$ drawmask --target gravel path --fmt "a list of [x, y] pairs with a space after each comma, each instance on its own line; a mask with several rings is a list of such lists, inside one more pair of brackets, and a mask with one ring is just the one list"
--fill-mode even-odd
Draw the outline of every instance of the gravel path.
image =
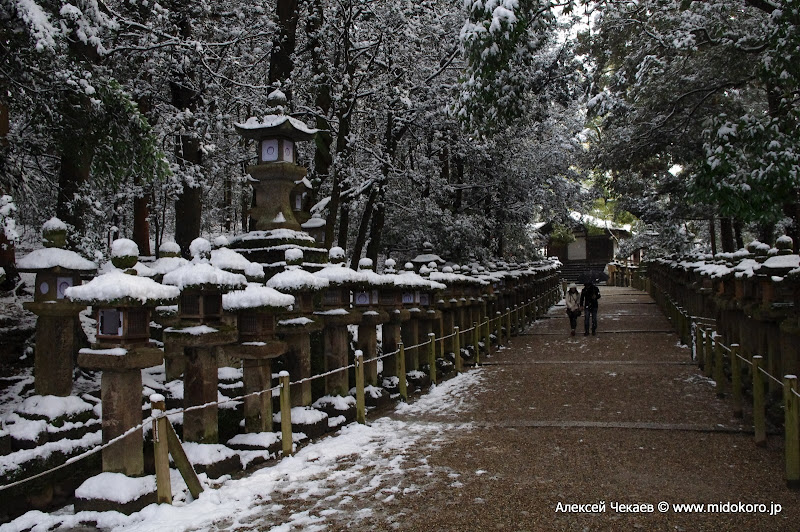
[[[713, 384], [690, 362], [690, 349], [680, 346], [666, 319], [647, 296], [627, 288], [601, 287], [599, 335], [570, 337], [564, 307], [557, 307], [478, 368], [444, 403], [448, 408], [430, 408], [430, 397], [368, 422], [406, 435], [404, 449], [377, 441], [366, 451], [339, 458], [335, 474], [325, 473], [308, 493], [290, 489], [273, 491], [258, 516], [238, 523], [218, 523], [218, 530], [306, 530], [311, 517], [315, 530], [496, 531], [645, 530], [649, 531], [800, 530], [800, 493], [788, 490], [783, 479], [782, 436], [771, 436], [765, 449], [754, 446], [747, 412], [743, 421], [732, 417], [730, 403], [715, 396]], [[765, 505], [767, 511], [780, 503], [781, 513], [676, 512], [672, 504], [735, 503], [739, 503]], [[560, 505], [589, 505], [605, 501], [604, 512], [558, 511]], [[621, 512], [611, 504], [640, 505], [645, 512]], [[662, 500], [670, 506], [665, 513], [657, 509]]]
[[[680, 346], [665, 317], [648, 297], [630, 289], [602, 286], [598, 337], [570, 336], [564, 308], [559, 306], [480, 367], [483, 383], [456, 416], [445, 412], [416, 419], [411, 414], [393, 418], [434, 424], [463, 423], [446, 431], [446, 442], [418, 448], [428, 469], [410, 473], [419, 489], [395, 499], [391, 505], [377, 505], [369, 528], [391, 530], [668, 530], [800, 530], [800, 494], [784, 487], [782, 436], [771, 436], [766, 449], [754, 447], [747, 413], [743, 421], [732, 417], [730, 403], [716, 397], [713, 386], [690, 361], [690, 349]], [[703, 512], [685, 513], [657, 511], [659, 503], [733, 503], [782, 505], [780, 514]], [[590, 504], [606, 501], [605, 513], [557, 512], [558, 504]], [[653, 513], [624, 513], [613, 510], [610, 503], [653, 505]]]

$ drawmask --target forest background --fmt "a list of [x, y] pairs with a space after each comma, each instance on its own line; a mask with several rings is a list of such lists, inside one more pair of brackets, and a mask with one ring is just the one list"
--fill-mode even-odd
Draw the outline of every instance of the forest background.
[[291, 115], [324, 131], [300, 149], [300, 163], [308, 167], [313, 208], [327, 220], [327, 242], [338, 244], [352, 257], [409, 256], [430, 240], [441, 255], [459, 261], [470, 255], [521, 260], [535, 256], [543, 242], [530, 223], [543, 220], [567, 227], [571, 211], [590, 212], [615, 221], [635, 222], [636, 236], [622, 245], [623, 255], [643, 246], [651, 255], [689, 250], [734, 251], [753, 237], [769, 243], [784, 232], [800, 242], [798, 91], [800, 76], [800, 0], [602, 0], [275, 0], [250, 2], [175, 0], [0, 0], [0, 262], [13, 282], [14, 246], [55, 214], [70, 226], [71, 246], [91, 258], [107, 254], [111, 239], [132, 237], [143, 255], [157, 254], [161, 242], [174, 239], [186, 253], [195, 236], [245, 233], [252, 199], [245, 169], [255, 158], [255, 148], [233, 132], [233, 123], [265, 114], [267, 94], [278, 88], [288, 96]]

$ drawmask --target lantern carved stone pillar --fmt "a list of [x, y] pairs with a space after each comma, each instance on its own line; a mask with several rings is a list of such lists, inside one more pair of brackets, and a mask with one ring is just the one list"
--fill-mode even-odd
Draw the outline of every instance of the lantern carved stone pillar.
[[67, 396], [71, 394], [74, 364], [81, 336], [79, 314], [87, 305], [71, 302], [65, 295], [65, 289], [80, 285], [82, 276], [94, 275], [97, 268], [96, 264], [83, 258], [76, 253], [57, 246], [66, 242], [66, 226], [55, 217], [43, 226], [43, 240], [45, 248], [36, 250], [16, 261], [19, 272], [36, 273], [34, 301], [23, 303], [24, 308], [37, 315], [34, 371], [36, 392], [41, 395]]
[[[163, 352], [150, 342], [149, 334], [150, 312], [154, 306], [177, 297], [178, 289], [159, 284], [151, 279], [138, 277], [116, 270], [97, 277], [87, 284], [66, 289], [66, 294], [73, 302], [92, 305], [97, 322], [97, 342], [91, 348], [81, 349], [78, 358], [79, 365], [84, 368], [102, 371], [101, 386], [103, 442], [107, 442], [142, 422], [142, 369], [160, 364], [163, 360]], [[143, 450], [141, 433], [135, 432], [102, 450], [103, 471], [118, 472], [131, 476], [143, 475]]]

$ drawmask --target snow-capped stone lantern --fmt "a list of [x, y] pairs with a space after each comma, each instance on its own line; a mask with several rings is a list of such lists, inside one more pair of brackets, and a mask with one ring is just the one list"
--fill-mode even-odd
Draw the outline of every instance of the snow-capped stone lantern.
[[300, 224], [295, 217], [293, 206], [290, 201], [293, 190], [306, 176], [307, 170], [296, 163], [295, 142], [313, 140], [318, 130], [307, 126], [302, 122], [285, 114], [287, 103], [285, 94], [279, 90], [275, 90], [267, 96], [268, 111], [264, 118], [251, 117], [246, 122], [233, 124], [237, 133], [246, 138], [256, 141], [258, 148], [258, 163], [248, 167], [247, 172], [259, 183], [253, 183], [255, 195], [255, 204], [250, 213], [255, 223], [255, 230], [268, 230], [278, 228], [285, 228], [300, 230]]
[[[398, 302], [399, 291], [395, 288], [394, 277], [377, 274], [373, 269], [373, 261], [368, 258], [363, 258], [359, 261], [358, 270], [363, 277], [363, 284], [361, 288], [354, 291], [353, 297], [355, 307], [363, 312], [358, 328], [358, 337], [357, 348], [364, 353], [366, 359], [371, 359], [377, 356], [377, 326], [389, 322], [389, 314], [381, 305], [382, 301]], [[369, 386], [378, 387], [378, 370], [377, 361], [366, 362], [364, 366], [365, 383]], [[382, 393], [381, 389], [376, 389], [373, 393], [367, 394], [367, 406], [379, 406], [384, 399], [388, 399], [388, 395]]]
[[[193, 256], [192, 262], [165, 275], [163, 283], [177, 287], [180, 291], [178, 310], [179, 323], [164, 330], [165, 355], [182, 357], [185, 363], [184, 378], [184, 403], [187, 407], [216, 402], [218, 380], [216, 347], [233, 344], [239, 339], [236, 327], [223, 320], [222, 295], [228, 291], [243, 289], [248, 283], [243, 275], [227, 272], [215, 267], [208, 262], [212, 246], [206, 239], [198, 238], [191, 243], [190, 250]], [[202, 409], [186, 412], [184, 416], [184, 440], [202, 443], [218, 443], [217, 407], [215, 403]], [[172, 365], [180, 361], [171, 361]]]
[[[141, 396], [142, 390], [142, 369], [161, 364], [164, 354], [149, 338], [150, 309], [178, 297], [178, 290], [150, 279], [114, 269], [82, 285], [66, 289], [66, 295], [72, 302], [93, 306], [97, 323], [96, 343], [90, 348], [80, 349], [77, 363], [83, 368], [102, 371], [101, 388], [103, 441], [107, 442], [142, 422]], [[103, 471], [118, 472], [131, 476], [143, 474], [143, 453], [141, 433], [135, 432], [102, 450]]]
[[[308, 190], [307, 169], [297, 163], [296, 142], [313, 140], [318, 130], [307, 126], [302, 122], [286, 114], [286, 96], [279, 90], [275, 90], [267, 97], [268, 109], [264, 117], [252, 117], [243, 123], [234, 124], [237, 133], [247, 139], [255, 141], [257, 148], [257, 162], [246, 169], [253, 189], [254, 205], [250, 210], [250, 232], [231, 239], [230, 248], [243, 254], [248, 259], [274, 269], [266, 274], [278, 273], [283, 253], [290, 245], [302, 247], [309, 263], [321, 263], [325, 262], [325, 250], [314, 251], [318, 242], [301, 227], [301, 223], [308, 220], [303, 196]], [[292, 202], [299, 197], [300, 203]], [[302, 192], [296, 194], [296, 188]]]
[[44, 224], [42, 231], [44, 248], [36, 250], [17, 260], [17, 267], [20, 272], [35, 273], [34, 301], [23, 303], [24, 308], [37, 315], [34, 370], [36, 392], [41, 395], [67, 396], [71, 394], [75, 352], [79, 343], [80, 327], [79, 314], [87, 305], [72, 302], [64, 295], [67, 288], [80, 285], [83, 277], [96, 273], [97, 265], [74, 252], [65, 249], [67, 226], [57, 218], [53, 218]]
[[295, 301], [292, 312], [285, 315], [278, 321], [276, 331], [279, 337], [287, 343], [287, 352], [284, 358], [292, 382], [300, 382], [291, 386], [291, 398], [292, 406], [310, 406], [312, 402], [311, 375], [311, 334], [323, 328], [321, 322], [312, 317], [315, 300], [320, 300], [322, 291], [328, 287], [328, 281], [302, 269], [301, 265], [304, 257], [302, 250], [295, 248], [285, 250], [285, 259], [286, 265], [284, 271], [276, 274], [267, 281], [266, 286], [294, 297]]
[[238, 344], [226, 347], [226, 353], [242, 359], [244, 394], [244, 419], [246, 432], [253, 433], [267, 432], [272, 430], [272, 395], [267, 393], [250, 395], [271, 388], [271, 360], [287, 352], [287, 344], [275, 338], [276, 328], [276, 314], [287, 311], [294, 303], [295, 297], [283, 294], [272, 288], [254, 284], [248, 286], [243, 290], [236, 290], [223, 295], [223, 309], [237, 314]]
[[[349, 345], [348, 325], [353, 325], [361, 322], [361, 313], [351, 308], [350, 293], [364, 289], [364, 275], [345, 266], [344, 261], [344, 251], [337, 246], [329, 251], [330, 264], [314, 274], [329, 281], [329, 287], [324, 295], [321, 311], [314, 312], [324, 320], [323, 338], [325, 371], [328, 372], [348, 365]], [[326, 391], [328, 395], [347, 396], [349, 389], [347, 372], [340, 371], [325, 377]]]
[[423, 266], [431, 267], [428, 265], [432, 262], [440, 266], [445, 264], [445, 260], [435, 253], [433, 244], [427, 241], [422, 244], [422, 252], [410, 261], [415, 265], [418, 270]]
[[302, 224], [302, 228], [315, 239], [318, 244], [325, 245], [326, 221], [319, 213], [314, 213], [309, 220]]

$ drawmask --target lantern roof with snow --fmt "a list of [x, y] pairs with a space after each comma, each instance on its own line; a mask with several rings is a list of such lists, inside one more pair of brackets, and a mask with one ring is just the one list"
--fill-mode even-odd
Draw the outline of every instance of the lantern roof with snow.
[[148, 278], [127, 274], [119, 270], [114, 270], [97, 277], [84, 285], [70, 287], [65, 290], [66, 297], [75, 302], [93, 305], [103, 304], [125, 306], [155, 306], [179, 297], [179, 290], [172, 286], [166, 286]]
[[227, 311], [236, 311], [250, 309], [287, 309], [296, 303], [293, 295], [284, 294], [273, 288], [254, 283], [249, 285], [243, 290], [236, 290], [223, 295], [222, 300], [223, 308]]
[[182, 290], [189, 288], [211, 288], [215, 287], [224, 290], [233, 290], [245, 288], [247, 281], [243, 275], [228, 272], [207, 263], [192, 263], [167, 273], [164, 277], [163, 284], [175, 286]]
[[257, 140], [273, 137], [289, 138], [294, 141], [311, 141], [319, 130], [308, 126], [301, 121], [283, 113], [286, 106], [286, 96], [279, 90], [275, 90], [267, 97], [267, 102], [270, 106], [269, 113], [261, 117], [251, 117], [243, 123], [234, 123], [237, 133], [246, 138]]

